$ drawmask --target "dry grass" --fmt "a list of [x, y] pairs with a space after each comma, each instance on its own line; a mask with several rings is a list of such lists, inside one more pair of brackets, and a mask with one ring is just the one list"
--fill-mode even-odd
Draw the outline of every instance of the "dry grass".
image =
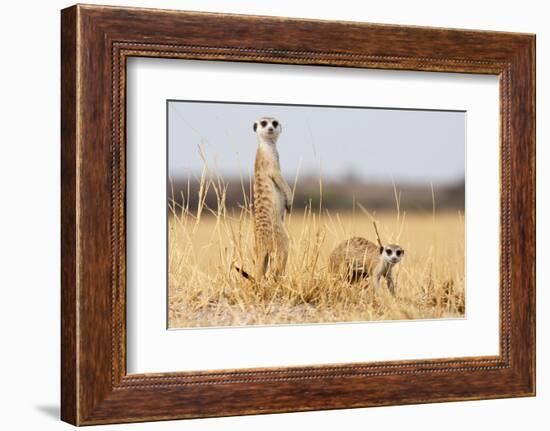
[[393, 320], [462, 317], [464, 313], [464, 222], [461, 213], [422, 213], [402, 214], [399, 210], [399, 198], [396, 192], [396, 212], [375, 215], [382, 241], [397, 242], [407, 251], [404, 260], [395, 268], [396, 296], [391, 296], [385, 287], [375, 296], [367, 284], [351, 284], [327, 273], [326, 266], [330, 251], [341, 241], [353, 235], [364, 236], [376, 242], [371, 216], [359, 206], [353, 211], [338, 214], [307, 208], [287, 216], [286, 224], [290, 237], [289, 259], [285, 276], [276, 283], [268, 282], [258, 287], [242, 277], [232, 266], [237, 265], [252, 271], [254, 238], [252, 212], [247, 208], [230, 211], [225, 208], [223, 181], [218, 180], [204, 180], [198, 197], [211, 187], [218, 197], [218, 208], [213, 210], [200, 205], [197, 211], [192, 212], [185, 208], [172, 208], [169, 220], [169, 328], [221, 326], [261, 325], [381, 320]]

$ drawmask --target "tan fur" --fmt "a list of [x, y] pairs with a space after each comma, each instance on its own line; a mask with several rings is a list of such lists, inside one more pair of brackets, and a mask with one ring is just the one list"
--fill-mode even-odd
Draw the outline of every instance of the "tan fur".
[[370, 241], [364, 238], [358, 237], [352, 237], [338, 245], [331, 253], [329, 257], [329, 271], [335, 274], [341, 274], [351, 281], [356, 281], [368, 276], [372, 277], [375, 290], [378, 291], [381, 277], [386, 278], [389, 289], [393, 295], [395, 292], [395, 286], [392, 274], [392, 268], [400, 261], [401, 257], [394, 263], [384, 254], [386, 249], [390, 249], [394, 254], [398, 249], [404, 256], [404, 251], [400, 246], [393, 244], [389, 244], [381, 247]]
[[[283, 274], [287, 263], [289, 240], [284, 224], [284, 217], [285, 209], [289, 211], [291, 204], [291, 190], [281, 174], [278, 153], [275, 144], [277, 136], [270, 140], [258, 134], [259, 143], [256, 155], [254, 173], [254, 214], [255, 236], [255, 268], [254, 277], [256, 281], [261, 281], [268, 271], [275, 278]], [[274, 119], [267, 118], [268, 122]]]

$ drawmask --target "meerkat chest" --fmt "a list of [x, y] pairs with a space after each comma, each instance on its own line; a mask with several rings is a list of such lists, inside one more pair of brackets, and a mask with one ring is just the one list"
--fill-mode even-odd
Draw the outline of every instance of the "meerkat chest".
[[260, 192], [277, 192], [278, 190], [273, 180], [273, 176], [279, 172], [280, 170], [278, 155], [276, 150], [266, 149], [259, 148], [256, 156], [254, 177], [255, 181], [255, 186], [262, 186]]
[[279, 161], [276, 151], [266, 150], [259, 148], [257, 153], [255, 165], [254, 182], [255, 205], [256, 209], [261, 211], [263, 206], [270, 213], [274, 214], [279, 214], [284, 211], [285, 204], [283, 191], [279, 189], [274, 181], [274, 176], [280, 173]]
[[379, 259], [378, 264], [376, 268], [376, 272], [385, 276], [385, 275], [389, 273], [393, 265], [386, 261], [382, 259]]

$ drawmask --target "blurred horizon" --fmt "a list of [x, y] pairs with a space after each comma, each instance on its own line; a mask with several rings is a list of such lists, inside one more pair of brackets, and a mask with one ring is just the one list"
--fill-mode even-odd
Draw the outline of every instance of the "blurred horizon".
[[[358, 203], [372, 210], [396, 208], [395, 188], [399, 196], [401, 209], [412, 211], [432, 210], [432, 186], [435, 197], [436, 208], [464, 210], [466, 113], [456, 111], [432, 111], [378, 108], [251, 104], [208, 102], [168, 101], [168, 198], [174, 196], [178, 206], [189, 200], [189, 208], [197, 208], [200, 175], [207, 164], [210, 177], [222, 177], [226, 190], [226, 206], [230, 208], [244, 205], [246, 200], [250, 200], [253, 169], [257, 143], [252, 127], [254, 121], [261, 116], [274, 116], [281, 122], [283, 130], [277, 143], [282, 173], [292, 189], [296, 180], [295, 209], [309, 205], [318, 207], [320, 198], [325, 209], [350, 210]], [[217, 205], [213, 190], [206, 197], [207, 206]], [[320, 177], [323, 191], [320, 197]]]
[[[301, 210], [309, 206], [313, 209], [318, 209], [321, 202], [324, 210], [352, 211], [358, 209], [360, 205], [372, 212], [378, 210], [384, 211], [396, 209], [396, 199], [399, 199], [399, 206], [401, 211], [411, 211], [454, 210], [465, 211], [465, 185], [463, 181], [452, 184], [442, 185], [420, 184], [369, 183], [361, 181], [351, 182], [347, 180], [340, 181], [322, 182], [322, 196], [319, 179], [310, 177], [299, 180], [296, 184], [287, 178], [291, 189], [295, 189], [293, 204], [293, 210]], [[224, 189], [225, 200], [224, 205], [229, 210], [250, 206], [252, 195], [252, 179], [234, 179], [230, 180], [213, 177], [205, 180], [210, 180], [220, 189]], [[200, 179], [190, 179], [171, 180], [168, 186], [168, 195], [169, 201], [173, 200], [177, 208], [187, 207], [192, 212], [196, 211], [199, 204]], [[205, 206], [210, 209], [217, 210], [218, 200], [214, 187], [210, 187], [202, 198]]]

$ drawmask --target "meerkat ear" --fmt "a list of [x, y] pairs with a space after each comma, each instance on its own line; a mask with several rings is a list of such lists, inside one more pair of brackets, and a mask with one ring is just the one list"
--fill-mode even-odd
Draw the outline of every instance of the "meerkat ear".
[[256, 132], [257, 128], [257, 122], [254, 122], [253, 127], [254, 132]]
[[381, 245], [379, 250], [380, 252], [381, 255], [383, 253], [384, 249], [383, 245], [382, 247]]

